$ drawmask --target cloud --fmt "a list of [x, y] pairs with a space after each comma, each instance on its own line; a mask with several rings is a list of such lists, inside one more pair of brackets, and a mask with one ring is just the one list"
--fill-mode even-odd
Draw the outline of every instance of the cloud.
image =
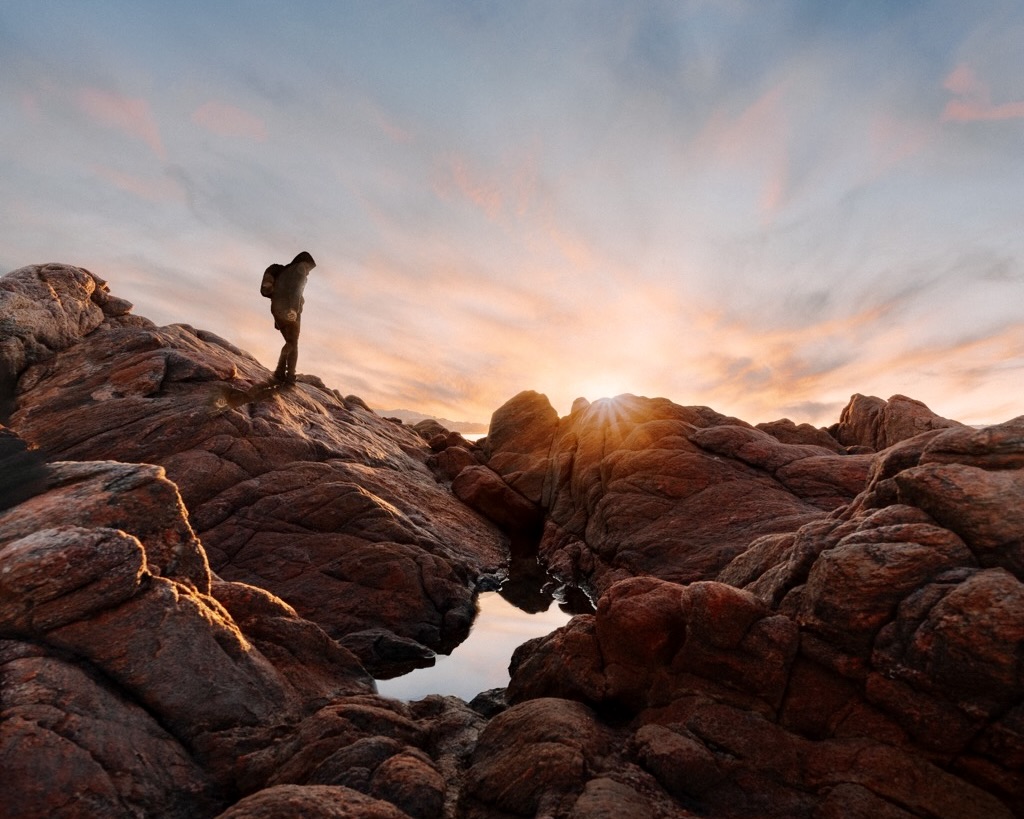
[[212, 99], [196, 109], [190, 117], [193, 122], [221, 137], [250, 139], [257, 142], [265, 142], [267, 138], [266, 122], [261, 118], [233, 105], [217, 101]]
[[168, 156], [147, 100], [140, 98], [131, 98], [97, 88], [84, 88], [79, 93], [77, 99], [80, 109], [101, 125], [119, 130], [129, 136], [143, 141], [159, 159], [165, 160]]
[[948, 101], [942, 115], [943, 121], [962, 122], [987, 121], [1000, 121], [1024, 118], [1024, 100], [994, 104], [991, 99], [991, 93], [987, 84], [977, 77], [972, 67], [962, 62], [945, 78], [944, 87], [956, 97]]
[[504, 195], [496, 179], [488, 177], [472, 166], [463, 157], [453, 156], [445, 159], [439, 168], [434, 187], [436, 193], [442, 200], [451, 200], [459, 196], [471, 203], [485, 214], [491, 220], [497, 219], [504, 207]]
[[787, 201], [790, 183], [790, 167], [789, 150], [790, 124], [785, 102], [789, 82], [783, 80], [769, 88], [736, 116], [723, 107], [715, 108], [702, 130], [694, 140], [694, 147], [699, 154], [707, 155], [724, 167], [745, 170], [754, 168], [760, 179], [760, 191], [757, 202], [761, 216], [769, 220]]
[[869, 139], [872, 151], [872, 165], [869, 177], [875, 178], [882, 173], [921, 153], [934, 137], [934, 126], [887, 111], [883, 111], [874, 115], [870, 124]]
[[184, 203], [186, 199], [185, 191], [176, 179], [168, 175], [146, 177], [130, 174], [102, 165], [93, 165], [92, 169], [98, 176], [119, 189], [151, 202], [169, 202]]

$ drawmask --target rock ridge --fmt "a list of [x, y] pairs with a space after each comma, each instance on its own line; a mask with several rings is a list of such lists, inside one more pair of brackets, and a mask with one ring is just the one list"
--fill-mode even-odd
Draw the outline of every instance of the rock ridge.
[[[232, 344], [188, 325], [154, 326], [82, 268], [43, 264], [0, 278], [0, 384], [6, 392], [9, 428], [0, 428], [0, 463], [27, 479], [0, 504], [0, 771], [5, 781], [5, 815], [240, 817], [656, 817], [1007, 817], [1024, 814], [1024, 418], [977, 430], [938, 417], [918, 401], [854, 396], [837, 425], [823, 430], [782, 420], [755, 426], [712, 410], [633, 396], [579, 402], [561, 419], [542, 394], [520, 393], [495, 412], [487, 439], [475, 444], [448, 430], [395, 425], [311, 376], [255, 404], [227, 408], [216, 400], [227, 389], [260, 383], [268, 371]], [[500, 578], [509, 558], [509, 537], [539, 539], [538, 555], [552, 570], [589, 588], [597, 609], [514, 652], [508, 688], [467, 702], [436, 695], [409, 704], [379, 696], [371, 674], [397, 673], [456, 643], [472, 623], [476, 589]]]

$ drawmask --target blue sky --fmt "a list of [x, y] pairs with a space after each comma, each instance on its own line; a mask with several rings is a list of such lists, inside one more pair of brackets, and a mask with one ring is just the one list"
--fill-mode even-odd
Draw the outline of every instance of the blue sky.
[[0, 269], [56, 260], [86, 266], [157, 323], [184, 321], [223, 335], [273, 366], [281, 343], [258, 287], [263, 268], [306, 249], [318, 260], [308, 287], [298, 368], [381, 409], [406, 407], [460, 419], [483, 419], [520, 389], [538, 389], [565, 413], [575, 397], [632, 392], [709, 406], [754, 422], [784, 417], [828, 425], [852, 393], [916, 396], [944, 415], [977, 424], [1024, 413], [1024, 5], [1017, 2], [795, 2], [694, 0], [690, 2], [290, 3], [8, 2], [0, 6]]

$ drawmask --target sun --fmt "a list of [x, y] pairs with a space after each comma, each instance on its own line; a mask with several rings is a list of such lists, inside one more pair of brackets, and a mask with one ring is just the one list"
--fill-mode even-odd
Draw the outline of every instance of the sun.
[[592, 403], [602, 398], [613, 398], [628, 391], [625, 386], [624, 382], [609, 375], [603, 375], [579, 383], [580, 395]]

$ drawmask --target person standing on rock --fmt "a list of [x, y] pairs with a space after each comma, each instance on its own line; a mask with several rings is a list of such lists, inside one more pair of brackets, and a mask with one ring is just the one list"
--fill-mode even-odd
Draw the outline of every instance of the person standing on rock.
[[296, 378], [297, 348], [302, 308], [304, 303], [303, 292], [309, 272], [317, 265], [309, 252], [303, 250], [288, 265], [272, 264], [265, 270], [260, 291], [263, 296], [271, 299], [271, 311], [275, 321], [275, 328], [281, 332], [285, 340], [274, 375], [277, 380], [287, 383], [294, 383]]

